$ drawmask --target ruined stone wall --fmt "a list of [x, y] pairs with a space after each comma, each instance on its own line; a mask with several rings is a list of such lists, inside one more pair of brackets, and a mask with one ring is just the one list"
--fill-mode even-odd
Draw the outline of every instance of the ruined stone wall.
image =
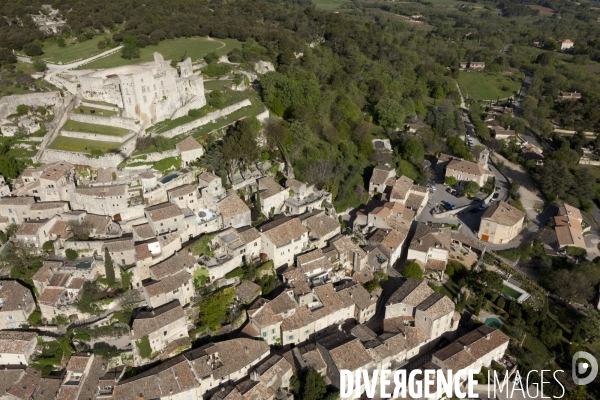
[[60, 150], [46, 149], [43, 153], [39, 161], [43, 163], [48, 163], [68, 160], [70, 163], [90, 166], [94, 168], [101, 168], [116, 167], [126, 158], [120, 154], [108, 154], [97, 158], [92, 157], [85, 153], [72, 152]]
[[74, 121], [94, 124], [117, 127], [121, 128], [128, 129], [135, 132], [139, 132], [143, 129], [140, 124], [136, 124], [134, 119], [113, 116], [107, 117], [84, 114], [71, 113], [69, 118]]
[[115, 106], [110, 106], [93, 103], [88, 102], [84, 101], [81, 101], [81, 105], [89, 107], [94, 108], [105, 110], [108, 110], [118, 112], [119, 110], [119, 108]]
[[71, 131], [61, 130], [61, 136], [82, 139], [98, 141], [110, 142], [125, 143], [135, 135], [134, 131], [122, 136], [114, 136], [110, 135], [98, 134], [83, 132]]
[[30, 106], [54, 106], [58, 104], [61, 97], [59, 92], [40, 92], [27, 94], [5, 96], [0, 99], [0, 119], [6, 119], [8, 115], [15, 114], [17, 106], [23, 104]]
[[209, 123], [214, 122], [219, 118], [226, 116], [242, 108], [247, 107], [252, 105], [249, 99], [246, 99], [242, 101], [229, 106], [222, 109], [210, 113], [203, 117], [197, 119], [188, 123], [177, 127], [160, 134], [162, 136], [169, 138], [177, 136], [183, 134], [201, 126], [205, 125]]

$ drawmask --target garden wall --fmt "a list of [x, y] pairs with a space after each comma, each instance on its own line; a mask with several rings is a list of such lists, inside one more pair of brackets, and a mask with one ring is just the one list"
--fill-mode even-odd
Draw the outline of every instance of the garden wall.
[[52, 92], [38, 92], [29, 94], [13, 95], [2, 97], [0, 100], [0, 119], [6, 119], [8, 115], [15, 114], [17, 106], [23, 104], [30, 106], [56, 106], [61, 98], [59, 92], [54, 91]]
[[82, 132], [61, 130], [61, 136], [82, 139], [107, 142], [125, 143], [134, 136], [135, 136], [135, 132], [130, 132], [123, 136], [116, 136], [100, 134]]
[[219, 118], [224, 117], [242, 108], [252, 106], [249, 98], [242, 101], [231, 105], [222, 109], [210, 113], [205, 116], [162, 133], [159, 135], [169, 138], [177, 136], [209, 123], [215, 122]]
[[71, 113], [69, 118], [74, 121], [101, 125], [117, 127], [131, 130], [136, 132], [140, 132], [143, 129], [140, 124], [136, 124], [134, 120], [132, 119], [115, 116], [107, 117], [75, 113]]
[[43, 153], [39, 161], [43, 163], [48, 163], [68, 160], [72, 164], [88, 165], [94, 168], [100, 168], [117, 167], [126, 157], [122, 154], [107, 154], [98, 158], [92, 157], [85, 153], [72, 152], [60, 150], [46, 149]]

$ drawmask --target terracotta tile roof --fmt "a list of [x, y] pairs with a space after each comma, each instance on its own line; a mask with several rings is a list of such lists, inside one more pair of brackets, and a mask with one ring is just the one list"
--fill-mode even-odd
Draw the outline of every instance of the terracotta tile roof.
[[415, 233], [409, 247], [409, 249], [422, 252], [426, 252], [431, 248], [437, 248], [444, 249], [449, 251], [451, 248], [451, 228], [440, 228], [431, 226], [418, 221]]
[[2, 300], [2, 312], [28, 309], [26, 307], [34, 301], [30, 290], [15, 280], [5, 280], [0, 283], [0, 297]]
[[48, 222], [47, 218], [42, 220], [38, 220], [26, 221], [20, 224], [16, 233], [16, 236], [25, 235], [36, 235], [38, 231], [42, 226]]
[[49, 201], [45, 202], [38, 202], [31, 205], [30, 210], [34, 211], [39, 210], [44, 210], [53, 209], [62, 210], [66, 207], [64, 206], [69, 204], [69, 203], [65, 201]]
[[370, 180], [370, 183], [376, 185], [381, 185], [385, 183], [388, 178], [389, 174], [393, 169], [385, 166], [376, 166], [373, 170], [372, 176]]
[[315, 319], [319, 319], [331, 314], [339, 310], [348, 306], [338, 295], [330, 282], [329, 284], [324, 285], [313, 288], [313, 291], [317, 296], [323, 305], [323, 307], [313, 312]]
[[19, 197], [8, 196], [0, 198], [0, 206], [7, 205], [32, 205], [35, 203], [35, 199], [32, 197], [25, 197], [23, 196]]
[[57, 220], [49, 232], [49, 235], [55, 235], [63, 239], [64, 239], [68, 238], [69, 234], [68, 227], [68, 223], [69, 222], [65, 221]]
[[242, 280], [239, 285], [236, 286], [236, 295], [241, 301], [245, 303], [249, 303], [261, 293], [261, 287], [253, 282], [248, 280]]
[[405, 176], [402, 176], [397, 179], [392, 188], [390, 198], [391, 201], [405, 200], [414, 182], [413, 180]]
[[103, 247], [108, 248], [109, 252], [118, 252], [133, 251], [135, 248], [133, 239], [130, 237], [123, 237], [109, 241], [105, 241]]
[[54, 305], [59, 300], [60, 296], [64, 289], [65, 288], [50, 288], [46, 287], [43, 292], [38, 298], [38, 302], [50, 305]]
[[188, 136], [187, 138], [176, 144], [176, 147], [180, 152], [191, 151], [199, 149], [203, 149], [203, 146], [195, 139], [191, 136]]
[[288, 243], [295, 239], [299, 238], [309, 231], [302, 224], [298, 218], [293, 218], [273, 228], [263, 232], [270, 240], [275, 246], [279, 246]]
[[317, 249], [312, 251], [302, 254], [297, 257], [297, 264], [304, 274], [309, 274], [313, 271], [317, 269], [321, 268], [325, 271], [332, 269], [332, 266], [328, 259], [324, 256], [321, 249]]
[[34, 341], [38, 336], [36, 332], [18, 331], [0, 331], [0, 353], [19, 354], [24, 354], [33, 339]]
[[168, 190], [167, 193], [171, 198], [174, 198], [187, 195], [191, 193], [195, 193], [197, 189], [196, 190], [196, 185], [187, 184]]
[[381, 245], [387, 249], [391, 253], [395, 251], [400, 247], [401, 247], [404, 242], [406, 238], [406, 234], [403, 233], [395, 229], [391, 229], [387, 234], [383, 240], [381, 241]]
[[458, 159], [452, 159], [448, 164], [446, 168], [447, 170], [451, 170], [456, 171], [460, 173], [471, 174], [477, 176], [482, 176], [486, 174], [483, 168], [480, 164], [474, 162]]
[[445, 271], [446, 267], [446, 261], [442, 260], [438, 260], [431, 258], [430, 257], [424, 267], [426, 269], [424, 270], [441, 271]]
[[149, 249], [148, 244], [141, 244], [135, 246], [135, 254], [136, 260], [143, 260], [148, 258], [152, 256], [152, 254], [150, 250]]
[[421, 206], [422, 205], [425, 198], [425, 196], [423, 195], [419, 195], [414, 193], [410, 193], [408, 197], [405, 204], [406, 207], [412, 210], [418, 210]]
[[93, 357], [86, 354], [78, 353], [74, 353], [71, 357], [66, 367], [66, 371], [83, 371], [87, 368], [88, 364], [93, 361]]
[[30, 399], [38, 387], [39, 382], [41, 378], [41, 372], [32, 368], [27, 368], [25, 371], [25, 375], [6, 392], [11, 395], [18, 399], [22, 399], [26, 400]]
[[301, 296], [310, 292], [311, 290], [308, 284], [304, 275], [298, 268], [294, 267], [289, 267], [281, 274], [285, 277], [287, 286], [294, 291], [297, 296]]
[[0, 394], [4, 395], [16, 382], [20, 381], [25, 374], [25, 369], [21, 365], [16, 368], [4, 369], [0, 369]]
[[324, 214], [316, 216], [313, 216], [305, 220], [306, 224], [312, 235], [313, 234], [320, 238], [324, 237], [329, 234], [333, 232], [340, 232], [340, 225], [338, 221]]
[[42, 266], [33, 276], [31, 280], [39, 282], [44, 282], [52, 277], [54, 273], [59, 267], [63, 265], [62, 261], [44, 261]]
[[346, 369], [352, 371], [362, 367], [366, 367], [372, 360], [371, 358], [359, 340], [353, 337], [352, 339], [343, 343], [328, 350], [332, 360], [336, 366], [338, 370]]
[[239, 228], [237, 230], [238, 234], [245, 243], [250, 243], [258, 239], [260, 239], [260, 234], [259, 232], [256, 228], [249, 226], [245, 227]]
[[[33, 400], [54, 400], [57, 394], [59, 388], [61, 384], [61, 380], [54, 378], [41, 378], [39, 382], [36, 390], [33, 396]], [[1, 387], [0, 392], [2, 392]]]
[[84, 285], [85, 279], [81, 277], [73, 277], [68, 287], [70, 289], [78, 290], [82, 289], [83, 285]]
[[183, 319], [185, 324], [185, 313], [178, 300], [174, 300], [153, 310], [139, 313], [133, 322], [132, 328], [134, 335], [134, 339], [138, 340], [144, 336], [156, 331], [169, 324], [179, 319]]
[[127, 185], [112, 185], [110, 186], [101, 186], [91, 187], [85, 188], [79, 187], [75, 189], [75, 193], [85, 196], [106, 197], [127, 196]]
[[389, 305], [401, 303], [416, 307], [427, 298], [434, 293], [425, 281], [412, 278], [407, 278], [405, 282], [391, 295], [386, 304]]
[[334, 238], [330, 241], [332, 246], [337, 250], [340, 254], [348, 252], [352, 252], [357, 253], [358, 257], [362, 259], [367, 256], [366, 252], [357, 244], [352, 241], [349, 237], [343, 236], [339, 236]]
[[283, 320], [281, 325], [282, 331], [286, 331], [295, 330], [305, 326], [307, 326], [315, 321], [314, 315], [311, 312], [306, 305], [304, 305], [295, 309], [295, 313], [288, 317]]
[[155, 233], [154, 232], [148, 223], [147, 223], [139, 225], [133, 226], [133, 230], [136, 236], [140, 238], [140, 240], [144, 240], [153, 238], [155, 237]]
[[449, 314], [454, 313], [455, 307], [454, 303], [446, 295], [439, 293], [433, 293], [425, 300], [417, 306], [417, 310], [423, 311], [428, 313], [433, 321], [445, 315]]
[[558, 216], [554, 218], [555, 224], [555, 231], [557, 236], [559, 247], [568, 246], [574, 246], [582, 248], [587, 248], [583, 236], [583, 230], [581, 224], [577, 219], [569, 217]]
[[268, 176], [258, 179], [258, 183], [260, 192], [260, 196], [262, 200], [275, 196], [281, 192], [285, 190], [283, 187], [273, 180], [273, 178]]
[[221, 215], [225, 218], [230, 218], [241, 214], [250, 213], [250, 209], [238, 195], [234, 194], [230, 194], [230, 195], [221, 200], [217, 205], [218, 210]]
[[314, 369], [318, 371], [322, 370], [326, 368], [326, 364], [318, 350], [312, 350], [305, 353], [301, 356], [305, 364], [309, 367]]
[[350, 301], [356, 305], [360, 310], [366, 309], [372, 305], [377, 303], [379, 296], [375, 294], [370, 293], [360, 284], [353, 282], [354, 283], [350, 286], [345, 287], [341, 290], [337, 290], [340, 297], [346, 297]]
[[215, 180], [220, 180], [220, 177], [217, 176], [209, 172], [202, 172], [199, 176], [199, 180], [210, 183], [211, 182]]
[[518, 223], [524, 219], [525, 213], [517, 209], [508, 203], [503, 201], [500, 201], [493, 204], [489, 207], [485, 211], [482, 216], [482, 220], [489, 220], [501, 225], [506, 226], [512, 226]]
[[263, 308], [251, 316], [252, 321], [256, 323], [260, 327], [266, 327], [282, 321], [283, 320], [282, 313], [295, 309], [297, 307], [297, 303], [290, 296], [287, 292], [283, 292], [274, 299], [274, 300], [265, 304]]
[[304, 183], [295, 179], [291, 178], [290, 178], [286, 180], [285, 184], [287, 188], [296, 189], [298, 189], [302, 187], [302, 186], [306, 186], [306, 183]]
[[154, 221], [161, 221], [167, 219], [183, 216], [183, 212], [177, 205], [167, 202], [145, 208], [146, 211], [151, 219]]
[[108, 227], [111, 222], [111, 217], [102, 215], [87, 214], [84, 218], [84, 222], [89, 223], [96, 233], [102, 234], [106, 232]]
[[167, 259], [151, 267], [150, 270], [155, 279], [162, 279], [166, 277], [186, 270], [197, 264], [197, 259], [186, 251], [181, 251]]

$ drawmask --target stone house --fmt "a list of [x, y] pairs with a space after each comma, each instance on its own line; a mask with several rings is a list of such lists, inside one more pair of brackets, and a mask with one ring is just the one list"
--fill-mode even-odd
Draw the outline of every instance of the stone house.
[[204, 149], [202, 145], [194, 138], [192, 136], [188, 136], [187, 138], [176, 144], [176, 148], [178, 151], [182, 161], [182, 165], [184, 167], [197, 160], [204, 155]]
[[216, 204], [220, 200], [226, 195], [224, 187], [222, 186], [222, 182], [221, 178], [209, 172], [203, 172], [198, 176], [198, 181], [204, 207], [209, 207]]
[[260, 365], [251, 373], [250, 378], [253, 381], [257, 381], [276, 392], [280, 389], [289, 389], [290, 385], [290, 380], [294, 371], [291, 364], [286, 359], [279, 355], [273, 355], [267, 359], [264, 363]]
[[35, 203], [35, 199], [32, 197], [2, 197], [0, 200], [0, 216], [8, 218], [6, 222], [19, 224], [29, 219], [29, 213], [31, 206]]
[[46, 241], [50, 240], [50, 230], [58, 219], [56, 216], [51, 219], [37, 220], [27, 221], [20, 224], [15, 236], [15, 240], [22, 243], [35, 245], [36, 248], [41, 248]]
[[200, 210], [200, 205], [198, 193], [196, 186], [191, 184], [187, 184], [167, 191], [168, 201], [176, 205], [181, 209], [189, 208], [191, 210], [196, 213]]
[[554, 217], [555, 229], [559, 249], [568, 246], [572, 246], [586, 249], [586, 245], [583, 238], [584, 230], [582, 226], [583, 219], [580, 210], [565, 203], [563, 203], [559, 208], [558, 215]]
[[[34, 399], [34, 394], [39, 395], [41, 383], [41, 371], [32, 368], [19, 365], [15, 366], [5, 367], [0, 375], [2, 395], [2, 399], [19, 400]], [[56, 393], [56, 391], [50, 390], [48, 394], [53, 397]]]
[[69, 201], [45, 201], [43, 202], [39, 202], [32, 204], [29, 210], [27, 217], [30, 219], [47, 219], [51, 218], [56, 215], [60, 215], [64, 213], [69, 211]]
[[408, 247], [407, 260], [410, 262], [416, 262], [425, 270], [434, 271], [443, 276], [447, 263], [451, 246], [451, 233], [450, 228], [438, 228], [419, 222], [412, 240]]
[[250, 209], [238, 195], [232, 193], [218, 202], [217, 207], [218, 211], [221, 216], [223, 227], [232, 227], [237, 228], [250, 225], [251, 223], [251, 215]]
[[[71, 357], [65, 369], [65, 376], [56, 398], [59, 399], [74, 399], [79, 398], [87, 388], [93, 392], [97, 383], [91, 375], [97, 372], [94, 368], [101, 368], [100, 359], [96, 358], [93, 353], [74, 353]], [[93, 382], [88, 382], [89, 378]]]
[[128, 206], [128, 189], [127, 185], [115, 185], [111, 186], [102, 186], [82, 188], [83, 187], [76, 188], [71, 195], [71, 208], [75, 210], [84, 210], [91, 214], [106, 215], [115, 217], [126, 211]]
[[75, 189], [75, 174], [73, 165], [65, 161], [49, 163], [36, 168], [29, 168], [25, 169], [19, 178], [14, 182], [15, 192], [18, 196], [30, 196], [35, 197], [42, 201], [69, 201], [71, 192]]
[[37, 342], [38, 333], [29, 331], [0, 331], [0, 365], [28, 365], [30, 356], [34, 353]]
[[261, 212], [266, 216], [278, 213], [282, 211], [285, 200], [289, 197], [289, 191], [280, 186], [273, 178], [267, 176], [258, 179], [258, 195], [260, 199]]
[[517, 209], [513, 206], [506, 202], [502, 201], [494, 203], [486, 209], [481, 218], [478, 234], [478, 238], [485, 242], [497, 244], [510, 242], [521, 232], [525, 217], [525, 213]]
[[[339, 331], [327, 337], [317, 340], [316, 346], [323, 359], [327, 365], [327, 376], [334, 387], [341, 389], [340, 380], [340, 370], [347, 370], [354, 374], [362, 374], [362, 371], [367, 371], [371, 368], [373, 361], [367, 352], [359, 339], [342, 331]], [[358, 391], [364, 393], [364, 383], [361, 379], [361, 385]]]
[[327, 283], [333, 277], [335, 282], [337, 280], [332, 276], [333, 266], [320, 248], [297, 256], [296, 262], [298, 269], [303, 273], [307, 280], [320, 280]]
[[330, 243], [337, 253], [337, 260], [340, 266], [344, 268], [348, 271], [360, 271], [366, 267], [368, 256], [365, 251], [348, 237], [344, 236], [340, 236], [333, 239]]
[[[130, 265], [135, 264], [136, 260], [135, 255], [135, 248], [132, 236], [130, 234], [114, 240], [104, 241], [102, 249], [108, 249], [110, 255], [114, 266], [115, 266], [115, 275], [119, 280], [120, 276], [120, 268]], [[100, 274], [105, 274], [103, 263], [99, 271]], [[98, 256], [104, 257], [104, 251]]]
[[580, 100], [582, 97], [581, 93], [576, 92], [569, 92], [561, 91], [559, 94], [558, 101], [571, 100]]
[[137, 351], [137, 346], [135, 342], [148, 335], [150, 343], [153, 352], [161, 352], [170, 343], [180, 338], [188, 338], [187, 321], [185, 313], [178, 300], [173, 301], [157, 308], [146, 310], [141, 312], [134, 318], [131, 333], [131, 344], [135, 351]]
[[178, 300], [180, 304], [185, 305], [189, 303], [194, 295], [193, 277], [192, 273], [198, 266], [196, 258], [183, 251], [149, 268], [150, 277], [141, 282], [143, 286], [142, 291], [148, 305], [153, 308], [157, 308], [174, 300]]
[[493, 135], [496, 140], [510, 140], [514, 138], [516, 139], [517, 135], [515, 131], [510, 129], [504, 129], [501, 127], [493, 127], [492, 129]]
[[386, 303], [385, 320], [392, 320], [397, 319], [414, 321], [414, 326], [419, 328], [423, 331], [427, 338], [426, 342], [430, 342], [442, 336], [455, 332], [458, 327], [458, 319], [455, 318], [454, 303], [446, 296], [442, 294], [436, 293], [429, 287], [426, 281], [422, 281], [412, 278], [408, 278], [390, 297]]
[[286, 180], [285, 185], [289, 192], [289, 196], [285, 201], [285, 212], [289, 215], [298, 215], [315, 210], [324, 209], [325, 204], [332, 204], [332, 200], [331, 193], [321, 190], [315, 189], [314, 185], [309, 185], [291, 178]]
[[59, 315], [66, 317], [73, 315], [79, 317], [80, 313], [75, 307], [74, 303], [77, 299], [86, 279], [82, 277], [76, 276], [69, 270], [62, 270], [63, 265], [58, 269], [54, 269], [54, 266], [45, 263], [43, 267], [34, 276], [34, 281], [36, 288], [43, 285], [43, 290], [37, 300], [43, 319], [50, 321]]
[[156, 235], [177, 231], [181, 233], [184, 231], [184, 215], [181, 209], [176, 204], [170, 203], [163, 203], [145, 208], [144, 212], [150, 226], [152, 228]]
[[338, 221], [328, 216], [323, 212], [319, 212], [318, 214], [310, 216], [310, 217], [303, 219], [302, 224], [308, 228], [309, 232], [309, 238], [311, 241], [311, 246], [314, 246], [318, 248], [322, 248], [326, 246], [329, 240], [341, 232], [341, 227]]
[[256, 335], [264, 340], [268, 345], [281, 344], [281, 324], [285, 318], [294, 314], [298, 305], [295, 300], [293, 291], [288, 292], [284, 291], [271, 301], [265, 299], [261, 299], [253, 304], [248, 311], [249, 322], [254, 329]]
[[376, 166], [373, 171], [371, 178], [369, 182], [369, 194], [382, 193], [385, 191], [387, 184], [388, 180], [392, 179], [392, 180], [396, 177], [396, 173], [395, 169], [385, 166]]
[[36, 307], [35, 301], [30, 290], [15, 280], [5, 280], [0, 283], [0, 303], [2, 306], [0, 309], [0, 329], [15, 329], [19, 328], [24, 324], [28, 324], [27, 318], [32, 314]]
[[240, 266], [244, 261], [249, 262], [258, 258], [260, 254], [262, 238], [258, 231], [252, 227], [248, 226], [238, 229], [232, 228], [227, 228], [217, 234], [209, 243], [209, 247], [214, 251], [215, 257], [220, 258], [224, 256], [238, 259]]
[[370, 293], [360, 284], [355, 281], [347, 281], [342, 284], [335, 287], [335, 289], [339, 296], [347, 302], [355, 304], [354, 313], [354, 318], [358, 324], [363, 324], [370, 320], [375, 316], [380, 297], [382, 292], [381, 288], [377, 289]]
[[562, 51], [566, 51], [570, 50], [574, 47], [574, 43], [572, 40], [568, 39], [560, 39], [562, 40], [558, 40], [558, 42], [560, 46], [560, 50]]
[[256, 298], [262, 294], [262, 290], [260, 286], [253, 282], [248, 280], [243, 280], [235, 287], [236, 293], [236, 299], [241, 302], [245, 304], [251, 304]]
[[460, 159], [453, 159], [446, 165], [445, 172], [445, 177], [454, 177], [457, 181], [461, 182], [473, 181], [477, 183], [480, 187], [484, 185], [487, 179], [491, 174], [488, 168], [489, 151], [484, 150], [481, 153], [477, 163]]
[[407, 232], [394, 229], [389, 230], [377, 229], [371, 236], [369, 239], [370, 244], [378, 245], [378, 246], [389, 261], [389, 266], [394, 266], [400, 256], [402, 251], [402, 247], [407, 236]]
[[500, 361], [503, 357], [509, 345], [509, 337], [499, 330], [484, 325], [474, 330], [459, 338], [444, 348], [433, 353], [431, 362], [445, 372], [451, 370], [455, 376], [461, 372], [466, 380], [466, 371], [474, 371], [474, 373], [479, 373], [482, 367], [490, 367], [493, 361]]
[[276, 268], [285, 264], [292, 265], [294, 261], [294, 257], [306, 250], [309, 244], [308, 231], [302, 224], [298, 218], [281, 217], [258, 228], [262, 238], [262, 253], [265, 253], [273, 261]]
[[[163, 399], [174, 398], [200, 400], [208, 398], [211, 392], [221, 392], [220, 388], [230, 382], [235, 382], [248, 377], [252, 368], [267, 358], [271, 350], [266, 342], [243, 338], [239, 338], [215, 343], [210, 343], [196, 349], [185, 352], [175, 357], [131, 378], [119, 382], [112, 392], [113, 398], [124, 400], [136, 400], [140, 398], [159, 398]], [[255, 396], [256, 399], [262, 399], [262, 396]]]

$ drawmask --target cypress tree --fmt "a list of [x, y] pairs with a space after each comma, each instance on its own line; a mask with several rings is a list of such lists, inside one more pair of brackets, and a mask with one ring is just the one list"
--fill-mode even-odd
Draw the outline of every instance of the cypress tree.
[[106, 277], [108, 285], [111, 286], [115, 283], [115, 273], [113, 263], [111, 257], [107, 248], [105, 248], [105, 252], [104, 263], [106, 273]]

